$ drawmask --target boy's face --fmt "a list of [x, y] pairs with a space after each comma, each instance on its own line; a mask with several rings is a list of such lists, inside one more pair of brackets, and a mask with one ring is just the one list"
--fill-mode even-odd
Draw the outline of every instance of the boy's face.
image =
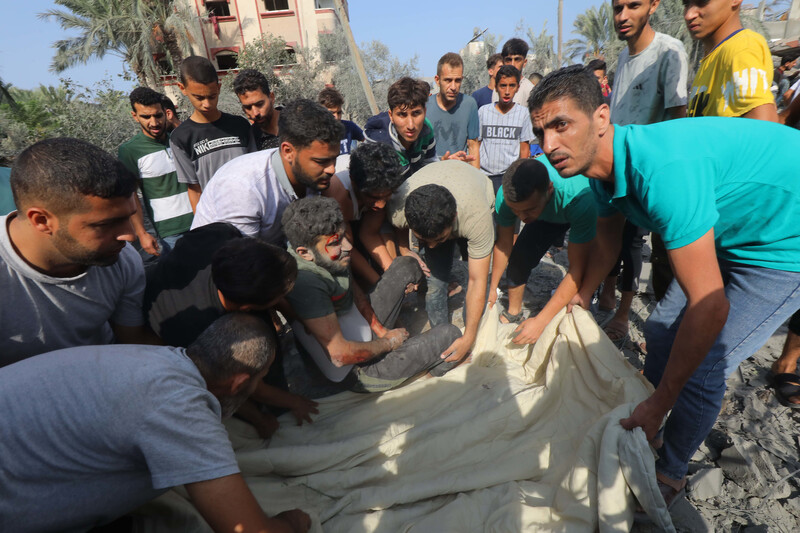
[[525, 56], [517, 54], [511, 54], [513, 55], [504, 56], [503, 61], [505, 65], [511, 65], [521, 72], [526, 64], [527, 60]]
[[503, 64], [502, 60], [495, 62], [495, 65], [488, 69], [488, 72], [491, 79], [494, 79], [495, 76], [497, 71]]
[[683, 0], [684, 8], [684, 17], [688, 30], [694, 39], [699, 40], [709, 37], [733, 17], [738, 17], [738, 7], [741, 3], [741, 0]]
[[342, 119], [343, 112], [342, 111], [342, 107], [340, 106], [336, 106], [334, 107], [326, 107], [327, 110], [332, 113], [332, 114], [336, 119], [337, 120], [341, 121]]
[[389, 110], [388, 114], [391, 121], [398, 133], [401, 143], [404, 147], [409, 148], [418, 138], [422, 130], [426, 114], [424, 106], [419, 105], [412, 107], [403, 107], [399, 106]]
[[212, 113], [217, 110], [217, 103], [220, 91], [220, 82], [212, 82], [208, 84], [203, 84], [188, 78], [186, 84], [179, 83], [179, 87], [182, 92], [189, 100], [194, 108], [202, 114]]
[[496, 90], [498, 94], [499, 101], [504, 104], [508, 104], [511, 103], [518, 90], [519, 86], [518, 82], [515, 77], [506, 76], [502, 76], [496, 84]]

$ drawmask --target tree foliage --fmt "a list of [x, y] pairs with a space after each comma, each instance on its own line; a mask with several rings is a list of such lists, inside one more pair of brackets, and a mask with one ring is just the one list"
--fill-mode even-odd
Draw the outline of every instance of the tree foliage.
[[598, 7], [591, 7], [575, 18], [573, 32], [579, 36], [565, 43], [567, 56], [580, 63], [585, 63], [594, 58], [604, 59], [609, 66], [609, 70], [614, 70], [617, 58], [624, 45], [616, 36], [613, 23], [613, 10], [610, 2], [604, 2]]
[[140, 84], [156, 86], [160, 72], [159, 66], [154, 57], [166, 53], [173, 70], [177, 70], [184, 56], [191, 53], [192, 25], [196, 18], [183, 3], [173, 0], [53, 0], [64, 9], [52, 9], [40, 14], [40, 18], [56, 20], [63, 29], [78, 30], [78, 36], [56, 41], [54, 47], [56, 51], [50, 68], [58, 74], [77, 64], [86, 63], [95, 58], [103, 58], [106, 54], [115, 55], [122, 58], [132, 70]]
[[541, 32], [537, 34], [532, 28], [528, 28], [527, 33], [528, 39], [531, 46], [531, 53], [533, 57], [529, 60], [526, 70], [530, 70], [531, 74], [535, 72], [544, 75], [554, 70], [558, 69], [561, 65], [558, 64], [557, 53], [554, 46], [554, 36], [549, 34], [547, 30], [547, 20], [543, 24]]
[[469, 94], [489, 83], [486, 66], [486, 62], [491, 55], [499, 52], [499, 48], [502, 40], [502, 36], [493, 34], [487, 31], [482, 34], [480, 38], [476, 38], [480, 33], [480, 28], [474, 28], [473, 33], [473, 40], [482, 43], [482, 51], [479, 53], [466, 53], [461, 55], [464, 62], [464, 68], [461, 92]]

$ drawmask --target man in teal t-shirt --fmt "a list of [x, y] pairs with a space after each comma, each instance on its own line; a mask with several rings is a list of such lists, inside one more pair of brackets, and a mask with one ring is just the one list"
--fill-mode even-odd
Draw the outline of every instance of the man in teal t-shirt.
[[145, 229], [141, 210], [131, 218], [138, 240], [144, 251], [153, 256], [169, 251], [179, 237], [190, 229], [193, 218], [193, 213], [186, 184], [179, 183], [166, 129], [166, 116], [161, 103], [162, 95], [152, 89], [139, 87], [133, 90], [130, 95], [133, 119], [141, 126], [141, 131], [118, 148], [118, 156], [127, 169], [138, 177], [145, 211], [155, 227], [156, 236], [150, 235]]
[[0, 217], [16, 210], [16, 206], [14, 202], [13, 196], [10, 185], [10, 177], [11, 169], [7, 167], [0, 167]]
[[[503, 272], [508, 264], [508, 310], [501, 315], [506, 321], [521, 323], [513, 340], [516, 344], [534, 343], [550, 321], [576, 294], [594, 242], [597, 213], [596, 204], [587, 178], [580, 176], [570, 179], [561, 178], [545, 158], [537, 159], [521, 159], [514, 162], [503, 176], [503, 183], [496, 196], [495, 219], [497, 226], [497, 239], [494, 247], [489, 295], [490, 304], [496, 303], [498, 286]], [[553, 242], [562, 242], [568, 228], [570, 232], [568, 251], [569, 265], [568, 272], [545, 307], [535, 316], [523, 321], [521, 309], [524, 292], [530, 272], [539, 262]], [[526, 224], [513, 242], [515, 225], [519, 219]]]
[[656, 471], [668, 504], [682, 492], [690, 458], [712, 429], [720, 409], [727, 377], [800, 307], [800, 174], [794, 161], [784, 155], [787, 146], [800, 146], [800, 132], [775, 123], [724, 118], [681, 119], [647, 126], [611, 126], [608, 111], [595, 81], [580, 69], [568, 67], [547, 75], [531, 98], [530, 107], [534, 129], [549, 160], [562, 177], [582, 174], [591, 179], [591, 187], [601, 207], [598, 222], [598, 249], [583, 278], [576, 302], [584, 306], [617, 257], [625, 218], [662, 236], [676, 277], [649, 318], [645, 330], [648, 352], [643, 373], [656, 387], [654, 394], [635, 408], [631, 416], [620, 421], [627, 430], [642, 426], [648, 439], [655, 439], [668, 412]]

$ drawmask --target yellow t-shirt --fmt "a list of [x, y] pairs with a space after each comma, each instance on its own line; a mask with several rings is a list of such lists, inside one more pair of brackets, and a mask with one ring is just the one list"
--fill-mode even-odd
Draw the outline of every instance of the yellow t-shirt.
[[744, 29], [723, 42], [701, 61], [689, 94], [689, 105], [687, 111], [688, 117], [709, 116], [732, 117], [740, 116], [761, 105], [775, 102], [770, 89], [773, 79], [773, 66], [771, 54], [764, 38], [759, 34], [750, 30]]

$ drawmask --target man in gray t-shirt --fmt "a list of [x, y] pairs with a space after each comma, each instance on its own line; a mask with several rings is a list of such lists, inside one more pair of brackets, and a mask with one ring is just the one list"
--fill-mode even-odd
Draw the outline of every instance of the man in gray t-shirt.
[[145, 281], [141, 260], [129, 244], [134, 239], [130, 218], [136, 210], [136, 178], [117, 160], [96, 146], [76, 139], [59, 138], [42, 141], [31, 146], [16, 158], [11, 174], [10, 183], [18, 210], [0, 218], [0, 305], [0, 367], [45, 352], [74, 346], [113, 343], [152, 343], [158, 340], [144, 325], [141, 304]]
[[262, 320], [243, 314], [229, 314], [217, 321], [187, 349], [138, 345], [116, 346], [85, 346], [50, 352], [9, 366], [0, 373], [0, 456], [3, 462], [3, 474], [0, 478], [0, 531], [83, 531], [109, 522], [176, 486], [184, 485], [194, 505], [215, 531], [234, 531], [239, 523], [249, 530], [273, 531], [288, 524], [295, 531], [307, 531], [308, 517], [301, 510], [289, 511], [270, 520], [259, 507], [242, 478], [222, 419], [230, 415], [266, 374], [275, 354], [275, 337]]

